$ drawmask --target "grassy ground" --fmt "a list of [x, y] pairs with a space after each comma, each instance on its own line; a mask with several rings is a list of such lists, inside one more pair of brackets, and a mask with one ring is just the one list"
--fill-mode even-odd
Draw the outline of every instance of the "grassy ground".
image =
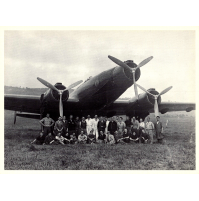
[[192, 117], [188, 117], [176, 119], [169, 117], [165, 118], [161, 117], [164, 126], [166, 121], [169, 120], [168, 126], [165, 132], [165, 144], [136, 144], [118, 145], [110, 146], [102, 144], [92, 145], [50, 145], [30, 145], [30, 142], [38, 135], [39, 129], [39, 124], [37, 120], [26, 119], [18, 117], [16, 125], [13, 125], [13, 112], [5, 111], [5, 124], [4, 163], [5, 170], [195, 170], [195, 119]]

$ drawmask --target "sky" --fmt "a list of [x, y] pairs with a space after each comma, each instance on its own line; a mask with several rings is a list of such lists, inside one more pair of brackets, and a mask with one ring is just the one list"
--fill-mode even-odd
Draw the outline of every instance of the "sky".
[[[88, 77], [96, 75], [103, 71], [116, 66], [108, 57], [109, 54], [123, 61], [128, 60], [132, 60], [137, 64], [149, 56], [155, 57], [150, 62], [141, 68], [141, 76], [137, 83], [147, 89], [154, 88], [159, 92], [170, 86], [174, 86], [171, 90], [162, 96], [162, 101], [181, 102], [195, 102], [195, 32], [190, 30], [175, 31], [155, 30], [106, 30], [76, 30], [32, 31], [4, 31], [4, 85], [9, 86], [17, 86], [33, 88], [41, 88], [45, 87], [36, 79], [39, 77], [53, 84], [61, 81], [66, 87], [79, 80], [86, 80]], [[121, 97], [134, 97], [134, 90], [132, 85]], [[138, 93], [143, 93], [139, 88]]]

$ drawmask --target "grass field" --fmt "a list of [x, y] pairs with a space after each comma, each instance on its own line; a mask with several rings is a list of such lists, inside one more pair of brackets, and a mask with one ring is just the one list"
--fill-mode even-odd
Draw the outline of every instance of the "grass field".
[[40, 126], [37, 120], [27, 119], [18, 117], [17, 120], [16, 125], [13, 125], [13, 112], [9, 111], [5, 111], [4, 156], [4, 166], [5, 170], [195, 170], [195, 118], [191, 117], [177, 118], [169, 117], [165, 118], [162, 115], [161, 120], [164, 126], [167, 119], [169, 120], [168, 126], [164, 133], [165, 137], [165, 144], [133, 144], [108, 146], [103, 144], [89, 145], [87, 144], [83, 145], [30, 145], [30, 143], [38, 134]]

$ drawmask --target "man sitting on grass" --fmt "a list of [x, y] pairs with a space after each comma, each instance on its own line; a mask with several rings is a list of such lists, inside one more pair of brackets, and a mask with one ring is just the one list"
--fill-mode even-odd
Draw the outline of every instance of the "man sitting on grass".
[[123, 136], [121, 132], [115, 131], [114, 134], [114, 138], [116, 143], [120, 142], [119, 141]]
[[51, 144], [53, 143], [54, 144], [62, 144], [63, 145], [67, 143], [68, 142], [70, 142], [70, 140], [67, 140], [69, 139], [63, 137], [61, 134], [62, 133], [58, 133], [56, 137], [54, 138], [56, 139], [52, 141]]
[[76, 144], [77, 142], [76, 133], [72, 133], [74, 134], [70, 136], [70, 143], [72, 144]]
[[129, 143], [130, 142], [129, 133], [128, 135], [128, 130], [125, 128], [123, 132], [123, 137], [118, 140], [118, 142], [120, 142]]
[[99, 133], [98, 140], [97, 138], [97, 143], [104, 143], [106, 136], [103, 132], [102, 129]]
[[50, 132], [46, 137], [44, 141], [44, 144], [48, 145], [52, 143], [54, 140], [54, 138]]
[[111, 132], [109, 131], [107, 131], [107, 133], [105, 141], [106, 144], [112, 144], [110, 145], [115, 144], [115, 140], [113, 135], [109, 133]]
[[147, 144], [149, 140], [149, 137], [147, 133], [142, 133], [141, 142], [142, 143]]
[[40, 145], [42, 145], [44, 142], [45, 137], [43, 132], [40, 132], [39, 136], [31, 142], [31, 144], [35, 144], [33, 143]]
[[133, 132], [130, 136], [130, 141], [132, 141], [136, 143], [139, 143], [139, 135], [135, 132]]
[[96, 138], [94, 134], [93, 135], [94, 129], [92, 129], [89, 134], [87, 138], [88, 139], [88, 143], [91, 144], [95, 143], [96, 142]]
[[78, 137], [78, 143], [82, 144], [86, 144], [87, 140], [87, 136], [85, 135], [83, 129]]

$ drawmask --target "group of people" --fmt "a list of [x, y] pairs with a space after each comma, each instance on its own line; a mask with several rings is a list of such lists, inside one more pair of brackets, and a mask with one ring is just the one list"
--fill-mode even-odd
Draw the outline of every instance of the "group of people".
[[70, 115], [70, 118], [67, 120], [65, 116], [62, 118], [60, 116], [56, 122], [51, 118], [50, 119], [50, 114], [47, 114], [46, 117], [40, 120], [40, 124], [42, 125], [42, 131], [37, 138], [30, 143], [43, 144], [74, 144], [79, 143], [83, 144], [87, 143], [91, 144], [96, 143], [103, 143], [112, 144], [121, 143], [123, 144], [132, 142], [137, 143], [148, 143], [153, 144], [154, 140], [153, 137], [156, 133], [157, 142], [162, 144], [163, 136], [163, 127], [159, 116], [156, 117], [156, 123], [151, 122], [149, 115], [147, 118], [146, 124], [141, 117], [139, 121], [134, 116], [130, 119], [127, 115], [125, 122], [122, 117], [113, 117], [109, 118], [100, 116], [102, 117], [98, 118], [96, 114], [92, 120], [89, 114], [86, 120], [85, 116], [81, 118], [77, 117], [73, 120], [73, 115]]

